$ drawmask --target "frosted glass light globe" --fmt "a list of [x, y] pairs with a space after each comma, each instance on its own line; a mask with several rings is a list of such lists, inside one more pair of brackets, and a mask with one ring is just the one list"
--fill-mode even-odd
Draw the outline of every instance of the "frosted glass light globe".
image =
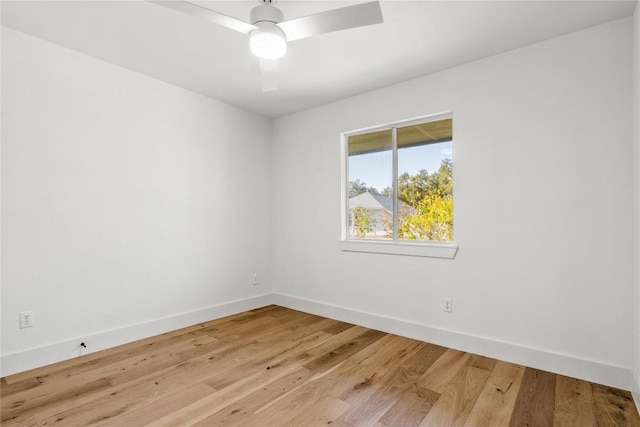
[[278, 31], [277, 27], [272, 28], [260, 28], [253, 31], [250, 35], [250, 51], [256, 56], [263, 59], [277, 59], [282, 57], [286, 54], [287, 44], [284, 35]]

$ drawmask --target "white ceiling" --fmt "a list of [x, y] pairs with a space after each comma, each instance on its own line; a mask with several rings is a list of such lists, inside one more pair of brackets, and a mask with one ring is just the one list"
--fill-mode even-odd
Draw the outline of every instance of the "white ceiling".
[[[278, 92], [262, 93], [258, 62], [248, 51], [248, 36], [142, 0], [72, 1], [51, 1], [2, 0], [2, 24], [115, 64], [269, 117], [277, 117], [448, 68], [467, 62], [631, 15], [636, 5], [636, 0], [578, 1], [432, 1], [382, 0], [383, 24], [342, 31], [291, 42], [286, 57], [280, 61]], [[356, 3], [354, 2], [317, 0], [280, 0], [277, 5], [289, 19]], [[200, 5], [247, 21], [251, 9], [258, 4], [256, 0], [196, 1]]]

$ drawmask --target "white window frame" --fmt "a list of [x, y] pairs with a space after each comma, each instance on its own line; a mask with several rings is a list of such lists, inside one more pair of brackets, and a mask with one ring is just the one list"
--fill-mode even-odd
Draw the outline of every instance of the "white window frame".
[[[411, 256], [454, 259], [458, 251], [458, 245], [454, 242], [413, 241], [397, 240], [397, 195], [394, 193], [394, 236], [393, 240], [380, 240], [350, 239], [348, 230], [349, 210], [347, 186], [349, 174], [348, 167], [349, 162], [348, 149], [348, 140], [350, 136], [389, 129], [402, 127], [446, 119], [453, 118], [453, 113], [449, 111], [371, 127], [341, 133], [341, 237], [338, 243], [340, 251]], [[392, 144], [393, 158], [393, 188], [397, 190], [397, 143], [394, 131]], [[454, 231], [456, 217], [454, 213]], [[454, 160], [454, 177], [455, 175], [455, 158]], [[455, 156], [455, 143], [453, 156]]]

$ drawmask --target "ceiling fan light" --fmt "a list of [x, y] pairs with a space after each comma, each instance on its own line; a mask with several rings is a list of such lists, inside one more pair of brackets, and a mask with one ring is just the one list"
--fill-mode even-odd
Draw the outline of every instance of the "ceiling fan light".
[[263, 59], [277, 59], [282, 57], [286, 54], [287, 44], [284, 35], [278, 32], [277, 30], [268, 28], [260, 28], [253, 31], [250, 36], [250, 51], [256, 56]]

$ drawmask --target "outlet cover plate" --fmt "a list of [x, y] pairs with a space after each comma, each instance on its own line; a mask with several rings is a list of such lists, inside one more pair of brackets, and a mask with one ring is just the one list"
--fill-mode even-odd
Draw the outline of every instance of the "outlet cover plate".
[[20, 317], [20, 328], [29, 328], [34, 326], [33, 311], [24, 311], [19, 313]]

